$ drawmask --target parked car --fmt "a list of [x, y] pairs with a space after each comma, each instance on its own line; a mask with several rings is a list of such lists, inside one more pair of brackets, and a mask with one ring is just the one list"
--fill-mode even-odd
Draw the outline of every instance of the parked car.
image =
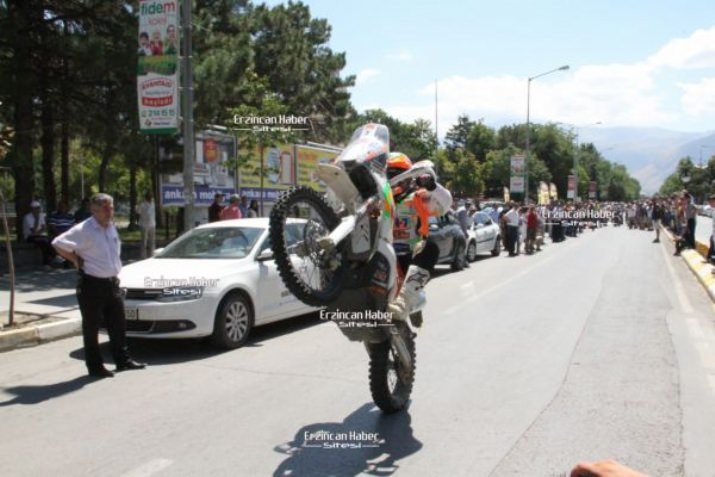
[[479, 254], [485, 254], [489, 253], [493, 256], [498, 256], [501, 252], [501, 243], [500, 228], [487, 213], [479, 211], [472, 215], [473, 222], [468, 232], [466, 255], [467, 261], [474, 262]]
[[[278, 273], [270, 247], [267, 217], [223, 221], [200, 226], [183, 235], [156, 253], [154, 257], [125, 266], [120, 275], [121, 286], [125, 289], [125, 310], [128, 336], [150, 338], [186, 338], [209, 337], [216, 346], [229, 349], [239, 347], [246, 342], [253, 327], [305, 314], [316, 310], [301, 302], [286, 289]], [[287, 228], [289, 245], [298, 241], [305, 222], [296, 218]]]
[[429, 237], [435, 241], [439, 248], [439, 255], [438, 264], [450, 264], [453, 270], [458, 271], [466, 267], [466, 239], [460, 225], [455, 216], [451, 211], [441, 217], [430, 217], [429, 222]]

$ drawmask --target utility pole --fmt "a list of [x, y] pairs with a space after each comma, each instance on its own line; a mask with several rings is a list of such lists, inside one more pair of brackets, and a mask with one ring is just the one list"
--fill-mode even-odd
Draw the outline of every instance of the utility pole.
[[184, 210], [184, 232], [193, 228], [194, 212], [194, 144], [193, 105], [193, 81], [192, 58], [192, 0], [183, 0], [182, 17], [182, 38], [183, 48], [182, 69], [183, 137], [183, 172], [185, 205]]

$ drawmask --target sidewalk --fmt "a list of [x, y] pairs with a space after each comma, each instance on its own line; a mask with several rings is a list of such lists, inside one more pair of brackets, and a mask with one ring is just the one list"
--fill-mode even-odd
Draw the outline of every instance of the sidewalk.
[[[708, 245], [700, 241], [696, 241], [696, 250], [686, 249], [681, 252], [681, 256], [701, 284], [709, 295], [711, 299], [715, 302], [715, 276], [712, 272], [715, 267], [707, 262], [705, 258], [708, 249]], [[662, 234], [668, 237], [674, 243], [674, 238], [670, 231], [662, 225], [661, 227]]]
[[4, 273], [0, 278], [0, 352], [23, 346], [28, 346], [79, 334], [81, 330], [81, 318], [75, 295], [75, 286], [77, 278], [77, 272], [73, 270], [39, 269], [16, 274], [15, 311], [15, 323], [13, 327], [8, 327], [8, 313], [10, 297], [9, 289], [10, 285], [9, 276]]

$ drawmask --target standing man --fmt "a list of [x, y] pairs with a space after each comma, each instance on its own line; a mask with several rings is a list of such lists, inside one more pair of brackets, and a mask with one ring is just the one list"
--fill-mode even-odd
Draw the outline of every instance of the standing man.
[[249, 216], [249, 208], [250, 208], [247, 197], [244, 194], [240, 199], [239, 209], [240, 209], [242, 219], [243, 218], [248, 218]]
[[155, 210], [155, 206], [151, 192], [147, 192], [145, 195], [145, 201], [136, 206], [136, 211], [139, 216], [139, 223], [141, 230], [141, 259], [153, 256], [155, 247], [155, 233], [156, 229]]
[[209, 206], [208, 213], [208, 219], [209, 223], [216, 222], [221, 220], [220, 214], [224, 207], [222, 204], [224, 198], [224, 194], [220, 193], [216, 193], [214, 197], [213, 203]]
[[655, 199], [654, 202], [651, 215], [652, 219], [653, 227], [656, 233], [656, 237], [653, 241], [654, 244], [660, 242], [659, 235], [660, 237], [660, 229], [661, 221], [664, 219], [665, 213], [664, 207], [661, 204], [659, 199]]
[[513, 201], [510, 205], [510, 209], [504, 216], [506, 228], [506, 243], [510, 258], [511, 257], [516, 256], [516, 247], [518, 238], [519, 220], [519, 215], [517, 206]]
[[113, 198], [107, 194], [100, 193], [93, 196], [90, 202], [91, 218], [76, 225], [53, 240], [52, 244], [60, 255], [75, 265], [80, 275], [77, 287], [77, 297], [82, 317], [82, 326], [85, 360], [89, 375], [98, 378], [112, 377], [113, 373], [105, 368], [98, 344], [98, 333], [101, 321], [105, 321], [110, 340], [113, 356], [117, 371], [145, 368], [145, 364], [134, 361], [128, 354], [125, 335], [126, 330], [123, 297], [119, 284], [118, 275], [122, 267], [120, 259], [121, 244], [113, 219], [114, 213]]

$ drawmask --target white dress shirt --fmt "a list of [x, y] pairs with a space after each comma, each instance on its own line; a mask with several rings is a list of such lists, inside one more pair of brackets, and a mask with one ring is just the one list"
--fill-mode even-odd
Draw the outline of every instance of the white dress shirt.
[[31, 211], [24, 216], [23, 225], [23, 234], [25, 238], [35, 235], [33, 232], [33, 228], [37, 223], [38, 230], [43, 230], [39, 235], [47, 235], [46, 226], [46, 214], [41, 212], [39, 214], [37, 220]]
[[92, 217], [76, 225], [53, 240], [51, 244], [67, 252], [74, 252], [81, 257], [84, 263], [82, 268], [86, 274], [100, 278], [116, 277], [122, 269], [120, 257], [121, 244], [117, 230], [112, 222], [105, 229]]
[[518, 226], [519, 224], [519, 217], [518, 213], [516, 209], [511, 209], [510, 211], [505, 214], [506, 219], [507, 221], [507, 225], [512, 226]]

